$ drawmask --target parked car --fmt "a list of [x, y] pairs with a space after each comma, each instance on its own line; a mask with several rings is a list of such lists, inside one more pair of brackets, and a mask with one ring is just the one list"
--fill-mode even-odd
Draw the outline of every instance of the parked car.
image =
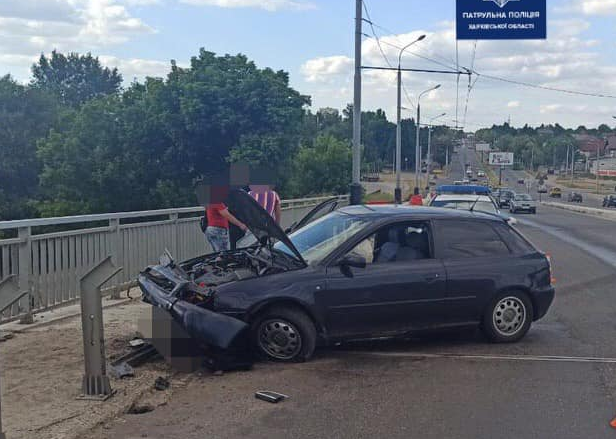
[[603, 207], [616, 207], [616, 194], [612, 194], [614, 195], [608, 195], [604, 197], [603, 204], [602, 202]]
[[520, 193], [516, 193], [514, 197], [510, 200], [510, 204], [509, 208], [511, 213], [523, 212], [523, 211], [531, 213], [536, 215], [536, 203], [529, 194]]
[[438, 194], [427, 204], [432, 207], [439, 207], [466, 210], [471, 210], [479, 212], [494, 214], [499, 216], [505, 220], [511, 225], [515, 225], [517, 221], [516, 219], [505, 213], [500, 211], [496, 202], [491, 196], [487, 195], [463, 194]]
[[163, 309], [200, 344], [219, 349], [226, 349], [242, 340], [249, 340], [256, 352], [269, 359], [281, 361], [302, 361], [310, 358], [317, 345], [368, 337], [399, 336], [446, 327], [479, 326], [493, 342], [515, 342], [525, 335], [533, 322], [545, 315], [554, 297], [549, 259], [502, 219], [494, 215], [459, 210], [404, 206], [348, 206], [330, 213], [287, 235], [248, 194], [231, 190], [227, 202], [229, 207], [257, 238], [257, 243], [251, 247], [200, 256], [178, 264], [167, 252], [161, 257], [160, 264], [146, 268], [137, 278], [145, 301]]
[[567, 198], [568, 202], [576, 202], [581, 203], [583, 202], [583, 198], [581, 193], [575, 192], [570, 192]]
[[544, 185], [539, 185], [537, 189], [537, 192], [540, 193], [547, 193], [548, 191], [546, 186]]
[[558, 187], [552, 187], [549, 191], [549, 197], [560, 198], [561, 198], [562, 194], [562, 192], [560, 188]]
[[523, 185], [525, 182], [525, 180], [523, 179], [519, 179], [518, 178], [517, 183]]
[[480, 177], [485, 177], [486, 175], [484, 171], [479, 170], [478, 172], [477, 170], [477, 176]]

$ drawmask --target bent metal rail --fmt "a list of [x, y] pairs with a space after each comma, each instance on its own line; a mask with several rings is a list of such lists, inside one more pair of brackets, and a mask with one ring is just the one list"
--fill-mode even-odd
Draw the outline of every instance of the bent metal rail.
[[[192, 207], [135, 212], [114, 213], [7, 221], [0, 221], [0, 231], [13, 237], [5, 239], [0, 238], [0, 281], [12, 274], [17, 275], [20, 291], [29, 291], [26, 296], [0, 313], [0, 323], [74, 301], [80, 297], [79, 284], [80, 276], [107, 256], [111, 255], [116, 265], [124, 269], [105, 284], [105, 289], [117, 289], [130, 283], [144, 267], [157, 261], [158, 257], [165, 249], [169, 249], [175, 258], [182, 260], [207, 253], [210, 249], [199, 227], [199, 219], [203, 211], [203, 207]], [[311, 208], [330, 197], [282, 200], [282, 226], [287, 227], [304, 216]], [[348, 196], [340, 196], [341, 204], [348, 204]], [[62, 228], [69, 230], [52, 231]]]

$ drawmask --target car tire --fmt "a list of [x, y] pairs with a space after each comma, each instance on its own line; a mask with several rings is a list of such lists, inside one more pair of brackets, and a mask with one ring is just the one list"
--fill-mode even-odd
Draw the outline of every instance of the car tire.
[[258, 356], [264, 359], [281, 362], [302, 362], [308, 360], [314, 352], [317, 338], [315, 325], [309, 317], [303, 311], [290, 307], [276, 306], [266, 310], [258, 315], [251, 325], [250, 334], [252, 345]]
[[482, 321], [482, 329], [487, 338], [491, 341], [497, 343], [512, 343], [520, 340], [526, 334], [530, 327], [533, 320], [533, 309], [531, 301], [525, 293], [518, 291], [513, 291], [500, 294], [493, 299], [487, 307], [484, 313]]

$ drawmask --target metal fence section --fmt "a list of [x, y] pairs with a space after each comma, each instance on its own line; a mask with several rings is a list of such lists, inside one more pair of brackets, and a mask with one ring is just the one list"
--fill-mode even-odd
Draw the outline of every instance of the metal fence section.
[[[33, 313], [74, 301], [80, 297], [79, 278], [111, 254], [115, 266], [123, 267], [123, 271], [108, 281], [104, 288], [119, 287], [132, 281], [143, 267], [156, 262], [165, 249], [169, 249], [176, 259], [182, 260], [208, 253], [210, 249], [199, 227], [199, 219], [203, 211], [202, 207], [183, 208], [135, 212], [100, 214], [10, 221], [0, 221], [0, 230], [14, 237], [0, 240], [0, 281], [13, 273], [17, 276], [20, 290], [30, 293], [0, 314], [0, 322], [12, 320], [20, 316], [28, 318]], [[282, 200], [282, 226], [286, 227], [299, 220], [314, 206], [330, 197]], [[348, 204], [348, 196], [340, 196], [341, 204]]]

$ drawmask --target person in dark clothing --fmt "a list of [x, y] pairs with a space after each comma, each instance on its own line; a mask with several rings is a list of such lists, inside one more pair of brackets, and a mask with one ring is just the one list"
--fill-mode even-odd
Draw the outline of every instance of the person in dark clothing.
[[[244, 230], [232, 223], [229, 223], [229, 236], [230, 250], [235, 250], [237, 247], [237, 243], [245, 234], [245, 230]], [[240, 189], [246, 192], [250, 190], [249, 186], [241, 186]]]

